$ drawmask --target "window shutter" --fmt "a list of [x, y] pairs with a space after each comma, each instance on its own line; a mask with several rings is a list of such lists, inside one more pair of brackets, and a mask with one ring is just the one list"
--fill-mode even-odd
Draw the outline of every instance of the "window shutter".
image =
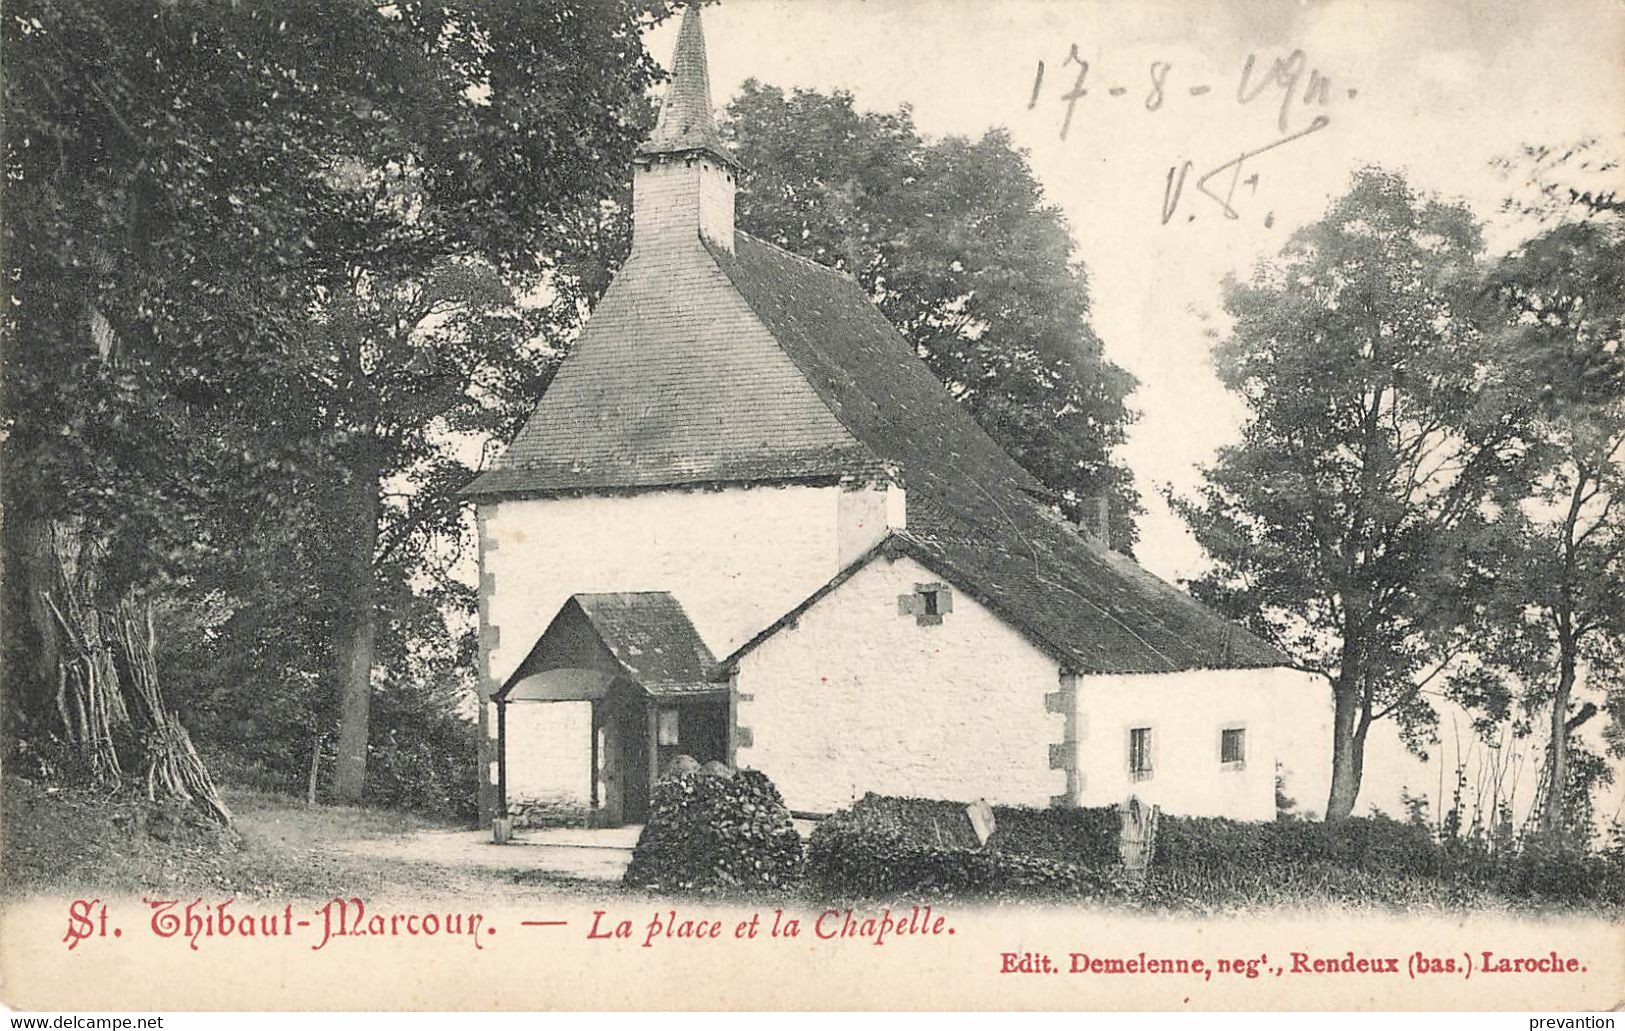
[[941, 615], [953, 612], [952, 597], [952, 592], [944, 587], [937, 590], [938, 602], [938, 611]]
[[914, 614], [918, 611], [917, 606], [917, 595], [912, 593], [908, 594], [900, 594], [897, 598], [897, 609], [898, 615], [907, 615]]

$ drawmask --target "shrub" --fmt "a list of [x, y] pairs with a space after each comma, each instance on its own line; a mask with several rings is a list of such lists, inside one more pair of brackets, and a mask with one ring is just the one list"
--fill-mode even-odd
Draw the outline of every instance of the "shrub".
[[988, 846], [1003, 852], [1041, 857], [1088, 867], [1112, 867], [1118, 864], [1121, 820], [1116, 807], [1056, 808], [994, 807], [996, 827]]
[[758, 771], [741, 770], [729, 776], [693, 770], [669, 773], [653, 790], [650, 813], [624, 878], [625, 885], [665, 890], [713, 892], [740, 889], [782, 889], [800, 885], [803, 868], [802, 844], [780, 795], [770, 779]]
[[477, 727], [455, 710], [455, 699], [447, 693], [410, 685], [398, 685], [390, 690], [374, 692], [364, 801], [371, 805], [415, 811], [435, 816], [473, 819], [477, 811], [478, 769], [476, 758]]
[[1320, 862], [1373, 873], [1397, 872], [1412, 875], [1430, 875], [1440, 871], [1443, 854], [1427, 829], [1383, 817], [1355, 818], [1329, 823], [1298, 820], [1252, 823], [1220, 818], [1162, 816], [1159, 822], [1153, 865], [1158, 868], [1256, 870], [1277, 868], [1284, 864]]
[[1498, 899], [1484, 887], [1464, 882], [1452, 882], [1400, 871], [1378, 872], [1350, 868], [1323, 860], [1282, 863], [1274, 867], [1152, 867], [1144, 884], [1141, 899], [1147, 908], [1209, 912], [1260, 907], [1291, 906], [1319, 907], [1332, 904], [1343, 908], [1410, 911], [1457, 909], [1467, 906], [1483, 908], [1497, 905]]
[[961, 803], [869, 795], [820, 823], [809, 840], [808, 869], [810, 878], [822, 893], [844, 897], [872, 897], [901, 894], [999, 896], [1046, 894], [1093, 897], [1119, 893], [1123, 881], [1116, 867], [1116, 811], [995, 807], [996, 830], [985, 847], [979, 847]]
[[1571, 905], [1625, 906], [1625, 864], [1617, 852], [1590, 852], [1578, 843], [1536, 835], [1525, 835], [1514, 848], [1490, 849], [1471, 838], [1448, 843], [1449, 872], [1458, 879], [1489, 885], [1508, 898]]
[[1572, 903], [1620, 900], [1619, 869], [1604, 858], [1576, 846], [1535, 836], [1525, 838], [1521, 848], [1500, 867], [1498, 879], [1500, 888], [1512, 898], [1537, 898]]
[[1258, 825], [1222, 819], [1164, 817], [1160, 822], [1147, 899], [1150, 904], [1197, 907], [1238, 903], [1327, 902], [1358, 906], [1430, 907], [1491, 904], [1494, 899], [1570, 905], [1625, 905], [1625, 861], [1534, 836], [1496, 844], [1482, 837], [1457, 837], [1439, 843], [1425, 826], [1398, 822], [1386, 817], [1356, 818], [1330, 823], [1290, 820]]

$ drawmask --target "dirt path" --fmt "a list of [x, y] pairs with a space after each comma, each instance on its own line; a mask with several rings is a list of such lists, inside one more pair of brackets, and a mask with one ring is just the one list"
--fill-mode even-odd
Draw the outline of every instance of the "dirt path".
[[[636, 838], [635, 830], [601, 842], [608, 848], [496, 846], [488, 833], [400, 813], [350, 807], [306, 806], [282, 796], [232, 793], [227, 795], [237, 814], [237, 829], [244, 839], [244, 855], [255, 868], [287, 874], [266, 885], [266, 894], [324, 896], [353, 893], [378, 898], [457, 898], [508, 901], [599, 891], [619, 879]], [[570, 841], [584, 832], [546, 832]]]
[[495, 845], [489, 832], [451, 829], [424, 829], [389, 836], [336, 841], [333, 848], [345, 855], [365, 859], [422, 864], [477, 876], [480, 872], [529, 880], [550, 878], [565, 881], [588, 881], [617, 886], [631, 858], [640, 828], [629, 827], [601, 830], [554, 828], [521, 831], [508, 845]]
[[336, 897], [457, 899], [497, 904], [610, 891], [636, 835], [625, 841], [626, 851], [491, 845], [488, 834], [402, 812], [353, 807], [309, 806], [291, 797], [237, 788], [222, 792], [236, 817], [231, 831], [156, 809], [146, 802], [50, 788], [7, 777], [0, 848], [0, 894], [12, 897], [46, 894], [121, 893], [167, 897], [316, 900]]

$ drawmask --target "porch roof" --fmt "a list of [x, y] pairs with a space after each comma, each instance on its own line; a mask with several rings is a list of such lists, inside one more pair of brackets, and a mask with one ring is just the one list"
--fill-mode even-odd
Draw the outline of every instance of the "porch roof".
[[501, 701], [535, 700], [540, 701], [589, 700], [603, 696], [618, 679], [633, 683], [653, 697], [679, 698], [726, 694], [727, 686], [710, 681], [708, 674], [716, 662], [679, 603], [669, 592], [578, 593], [565, 602], [521, 664], [493, 696]]

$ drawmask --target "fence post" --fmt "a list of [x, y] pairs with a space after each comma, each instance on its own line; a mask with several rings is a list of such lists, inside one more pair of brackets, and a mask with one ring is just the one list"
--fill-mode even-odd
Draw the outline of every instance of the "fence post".
[[1131, 797], [1127, 802], [1119, 805], [1118, 809], [1121, 822], [1119, 841], [1119, 856], [1125, 872], [1134, 881], [1143, 881], [1154, 854], [1156, 832], [1160, 810], [1155, 806], [1147, 806], [1140, 802], [1137, 797]]

